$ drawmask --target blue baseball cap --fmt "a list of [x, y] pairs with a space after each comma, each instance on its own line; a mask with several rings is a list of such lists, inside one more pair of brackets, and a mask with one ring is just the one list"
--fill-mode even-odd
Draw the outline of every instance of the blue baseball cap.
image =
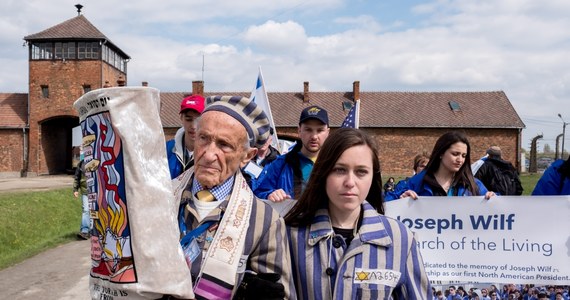
[[310, 106], [305, 108], [302, 112], [300, 118], [299, 124], [300, 124], [310, 119], [314, 119], [318, 120], [328, 126], [329, 124], [328, 114], [326, 110], [318, 106], [314, 105], [315, 106]]

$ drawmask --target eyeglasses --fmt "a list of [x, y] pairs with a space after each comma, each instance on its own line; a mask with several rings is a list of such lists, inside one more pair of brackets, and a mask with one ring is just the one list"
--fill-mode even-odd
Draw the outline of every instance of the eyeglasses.
[[498, 296], [495, 294], [491, 294], [491, 296]]

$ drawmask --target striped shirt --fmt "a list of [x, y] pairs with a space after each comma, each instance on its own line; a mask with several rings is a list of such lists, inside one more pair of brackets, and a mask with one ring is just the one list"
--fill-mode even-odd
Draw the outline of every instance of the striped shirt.
[[365, 201], [362, 224], [348, 248], [341, 236], [334, 233], [327, 209], [318, 209], [311, 225], [304, 227], [287, 227], [291, 250], [294, 278], [298, 299], [432, 299], [432, 292], [415, 239], [411, 231], [399, 221], [379, 214], [369, 203]]
[[[243, 278], [245, 269], [259, 273], [275, 273], [281, 275], [280, 283], [284, 285], [285, 289], [286, 299], [296, 299], [294, 284], [292, 280], [290, 255], [284, 220], [273, 208], [263, 201], [255, 197], [253, 204], [242, 259], [247, 259], [245, 266], [239, 269], [236, 275], [237, 279], [232, 295], [234, 295]], [[187, 202], [184, 213], [185, 223], [189, 231], [208, 221], [216, 221], [207, 231], [196, 239], [201, 252], [191, 265], [191, 273], [193, 281], [198, 277], [204, 256], [218, 228], [218, 224], [227, 208], [230, 195], [217, 207], [212, 210], [204, 219], [198, 221], [196, 209], [193, 201], [187, 201], [191, 196], [192, 187], [188, 186], [182, 194], [182, 200]], [[237, 173], [233, 176], [242, 176]]]

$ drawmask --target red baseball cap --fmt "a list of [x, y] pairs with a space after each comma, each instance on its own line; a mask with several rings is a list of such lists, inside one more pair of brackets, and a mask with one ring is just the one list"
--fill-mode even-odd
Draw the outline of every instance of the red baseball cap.
[[183, 99], [181, 103], [180, 113], [190, 109], [202, 114], [203, 111], [205, 107], [205, 99], [203, 96], [199, 95], [192, 95]]

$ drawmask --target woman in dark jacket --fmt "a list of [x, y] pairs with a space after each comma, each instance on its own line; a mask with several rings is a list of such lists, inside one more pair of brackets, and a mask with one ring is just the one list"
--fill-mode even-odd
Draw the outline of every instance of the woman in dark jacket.
[[430, 161], [424, 170], [410, 179], [406, 185], [401, 186], [391, 195], [385, 195], [388, 197], [398, 197], [400, 198], [411, 197], [416, 200], [419, 196], [469, 196], [484, 195], [486, 200], [495, 195], [493, 191], [488, 191], [484, 185], [477, 179], [473, 177], [470, 165], [470, 145], [467, 136], [461, 132], [454, 131], [443, 134], [436, 142], [430, 156]]

